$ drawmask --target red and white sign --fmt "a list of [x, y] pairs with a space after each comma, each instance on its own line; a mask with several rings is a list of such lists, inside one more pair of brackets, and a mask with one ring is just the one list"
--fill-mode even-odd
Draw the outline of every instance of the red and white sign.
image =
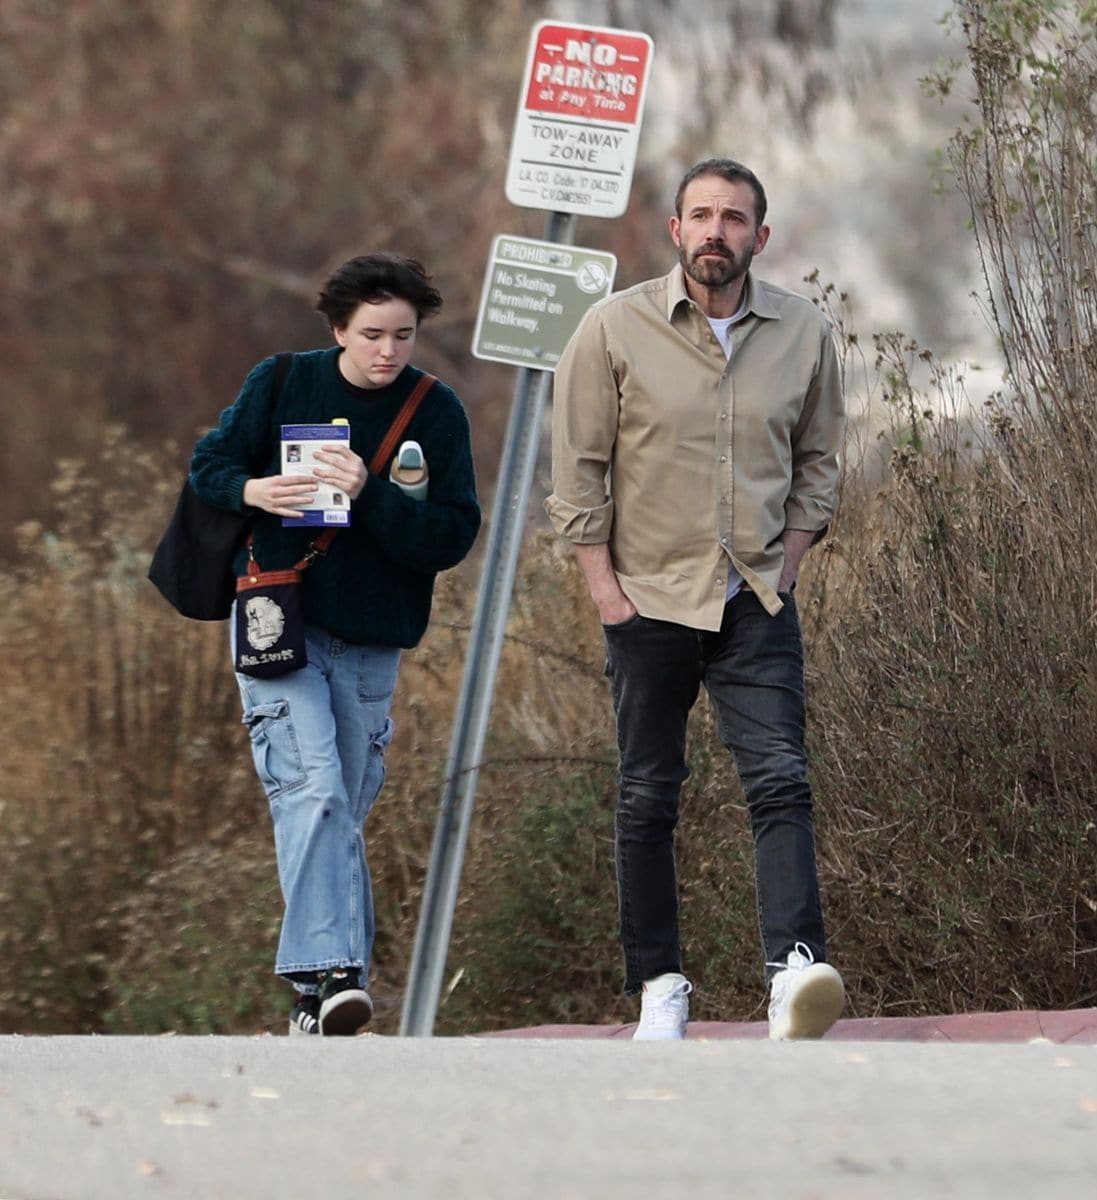
[[506, 186], [507, 199], [518, 206], [607, 217], [619, 216], [625, 211], [632, 178], [653, 44], [649, 35], [615, 29], [579, 26], [543, 21], [533, 28], [522, 95], [513, 134]]

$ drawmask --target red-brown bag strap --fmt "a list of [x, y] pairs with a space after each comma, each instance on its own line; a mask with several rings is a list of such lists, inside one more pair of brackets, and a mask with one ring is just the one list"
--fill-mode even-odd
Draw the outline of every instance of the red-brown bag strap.
[[[398, 442], [422, 400], [436, 380], [432, 375], [424, 373], [402, 406], [369, 464], [368, 469], [371, 474], [380, 474], [396, 447]], [[324, 531], [311, 543], [305, 555], [295, 566], [294, 570], [302, 570], [309, 566], [316, 557], [326, 554], [339, 529], [333, 528]]]
[[420, 403], [435, 381], [432, 375], [424, 373], [398, 413], [384, 439], [369, 464], [369, 471], [373, 474], [380, 474]]

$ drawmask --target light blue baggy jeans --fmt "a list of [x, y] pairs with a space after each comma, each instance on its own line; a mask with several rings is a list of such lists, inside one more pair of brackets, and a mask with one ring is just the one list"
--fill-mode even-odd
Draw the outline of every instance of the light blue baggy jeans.
[[315, 628], [306, 629], [308, 665], [301, 670], [267, 680], [236, 674], [255, 766], [267, 795], [273, 822], [279, 876], [285, 908], [275, 966], [276, 974], [293, 979], [299, 990], [315, 992], [312, 973], [334, 967], [358, 968], [365, 982], [375, 933], [374, 909], [363, 827], [385, 779], [384, 752], [394, 729], [389, 715], [401, 653], [397, 648], [352, 645]]

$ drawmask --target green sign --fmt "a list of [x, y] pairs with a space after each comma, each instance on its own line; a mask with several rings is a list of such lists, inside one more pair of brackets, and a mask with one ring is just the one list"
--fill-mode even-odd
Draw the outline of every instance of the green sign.
[[584, 248], [498, 234], [494, 240], [485, 278], [472, 347], [473, 356], [521, 367], [554, 370], [565, 346], [589, 307], [610, 293], [616, 268], [615, 255]]

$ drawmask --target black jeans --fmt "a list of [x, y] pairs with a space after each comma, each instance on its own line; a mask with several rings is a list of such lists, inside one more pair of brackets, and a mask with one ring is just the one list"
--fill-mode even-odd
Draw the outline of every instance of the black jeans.
[[678, 821], [680, 789], [689, 773], [686, 761], [686, 721], [703, 682], [714, 707], [722, 740], [733, 754], [746, 797], [755, 847], [758, 914], [765, 963], [782, 962], [797, 941], [805, 942], [818, 962], [825, 960], [825, 941], [817, 878], [812, 803], [804, 746], [805, 714], [802, 637], [794, 600], [786, 594], [782, 611], [771, 618], [753, 593], [745, 589], [726, 605], [720, 631], [708, 632], [638, 616], [621, 625], [604, 627], [609, 677], [616, 716], [620, 764], [616, 841], [620, 928], [626, 968], [625, 992], [635, 994], [646, 979], [681, 970], [674, 833]]

